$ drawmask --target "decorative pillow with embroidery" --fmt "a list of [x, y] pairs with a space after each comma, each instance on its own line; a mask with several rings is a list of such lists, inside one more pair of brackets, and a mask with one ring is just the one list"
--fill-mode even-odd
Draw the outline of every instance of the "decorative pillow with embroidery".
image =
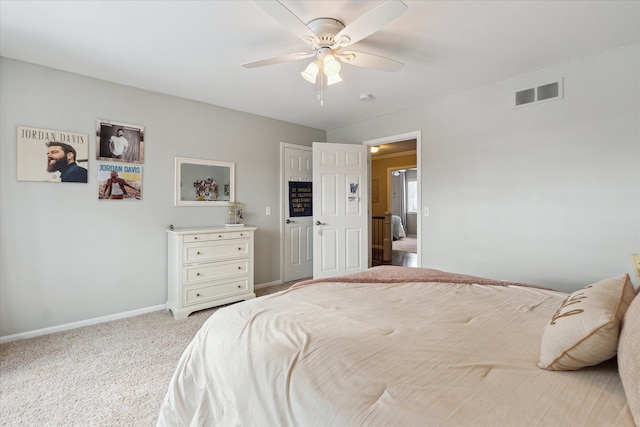
[[600, 281], [585, 287], [569, 295], [554, 314], [543, 332], [540, 357], [537, 367], [548, 370], [576, 370], [603, 362], [616, 355], [621, 324], [626, 311], [635, 295], [629, 276], [625, 274]]

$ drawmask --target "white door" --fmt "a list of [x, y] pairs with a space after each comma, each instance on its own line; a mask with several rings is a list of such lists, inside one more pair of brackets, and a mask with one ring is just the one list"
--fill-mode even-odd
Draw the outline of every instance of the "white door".
[[323, 278], [350, 273], [368, 269], [369, 248], [368, 217], [368, 184], [367, 147], [363, 145], [313, 143], [313, 219], [314, 223], [313, 244], [314, 257], [313, 268], [313, 278]]
[[281, 143], [282, 158], [281, 167], [282, 172], [283, 210], [283, 245], [284, 249], [283, 262], [283, 278], [285, 282], [311, 277], [313, 273], [313, 231], [311, 207], [312, 197], [311, 193], [312, 169], [312, 151], [310, 147]]

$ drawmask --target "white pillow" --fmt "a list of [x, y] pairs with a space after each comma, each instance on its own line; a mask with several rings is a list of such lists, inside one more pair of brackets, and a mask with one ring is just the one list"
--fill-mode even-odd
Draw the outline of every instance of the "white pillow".
[[548, 370], [576, 370], [603, 362], [616, 355], [621, 322], [630, 303], [636, 294], [627, 274], [606, 279], [585, 287], [569, 295], [563, 302], [545, 328], [542, 337], [540, 359], [537, 367]]

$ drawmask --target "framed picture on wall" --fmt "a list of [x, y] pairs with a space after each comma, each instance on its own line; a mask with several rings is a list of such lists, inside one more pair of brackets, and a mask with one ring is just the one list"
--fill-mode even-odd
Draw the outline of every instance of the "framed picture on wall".
[[371, 188], [372, 196], [372, 203], [378, 203], [379, 201], [379, 179], [372, 179], [372, 190]]
[[96, 159], [102, 160], [131, 163], [144, 163], [144, 126], [123, 123], [98, 119], [96, 122]]
[[108, 200], [119, 200], [134, 201], [142, 199], [142, 166], [138, 164], [108, 163], [99, 162], [98, 165], [98, 198]]
[[32, 181], [64, 183], [88, 183], [88, 153], [89, 135], [75, 132], [17, 126], [17, 180], [22, 181]]

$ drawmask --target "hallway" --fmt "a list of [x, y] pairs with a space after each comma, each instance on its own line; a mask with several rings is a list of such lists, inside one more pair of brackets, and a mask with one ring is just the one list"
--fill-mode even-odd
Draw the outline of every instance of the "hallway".
[[392, 265], [411, 267], [417, 267], [417, 240], [415, 236], [406, 235], [405, 237], [392, 241]]

